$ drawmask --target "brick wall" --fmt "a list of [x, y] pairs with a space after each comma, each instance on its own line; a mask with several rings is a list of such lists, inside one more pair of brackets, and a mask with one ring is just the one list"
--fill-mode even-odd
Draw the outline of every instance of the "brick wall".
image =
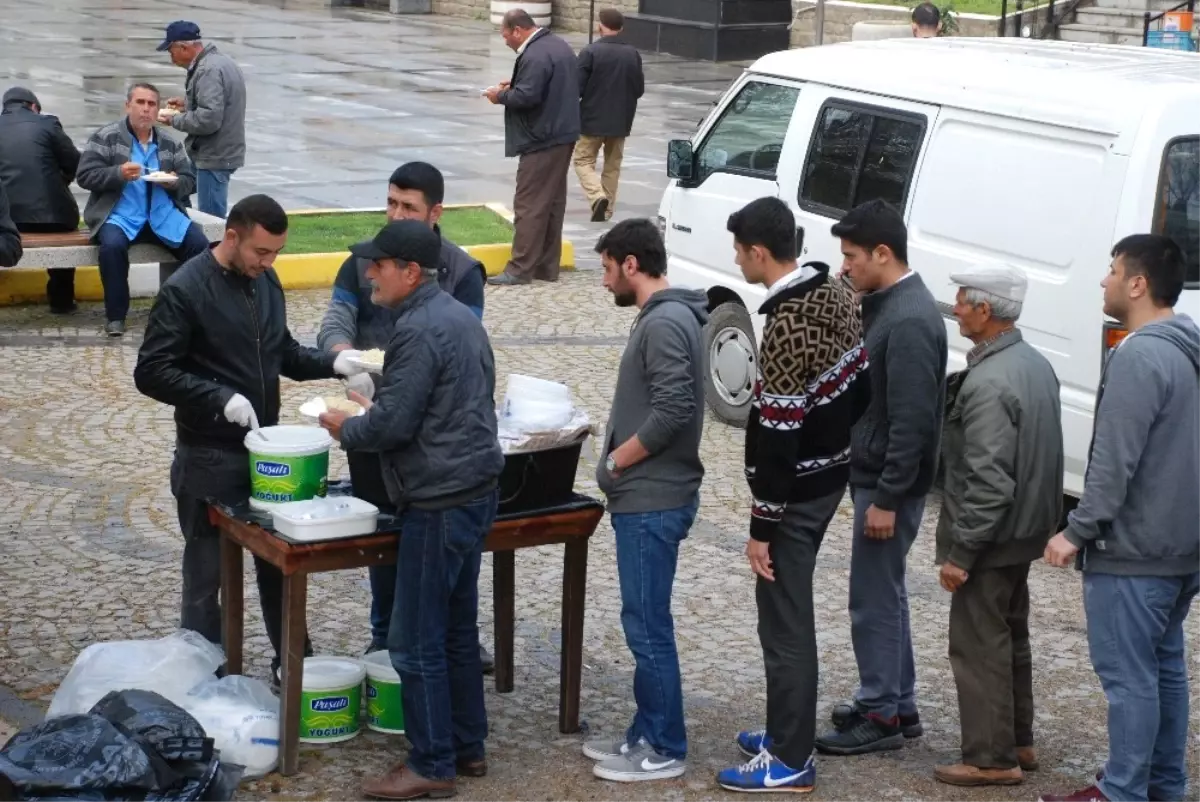
[[[553, 26], [555, 30], [564, 31], [587, 32], [589, 25], [589, 14], [590, 4], [589, 0], [553, 0]], [[638, 0], [596, 0], [596, 12], [606, 8], [614, 8], [626, 14], [638, 11]]]
[[[854, 24], [858, 22], [909, 22], [912, 11], [907, 7], [846, 2], [842, 0], [827, 0], [825, 7], [824, 43], [828, 44], [850, 40]], [[793, 6], [798, 10], [791, 32], [791, 44], [792, 48], [811, 46], [814, 42], [814, 3], [809, 0], [794, 0]], [[996, 36], [999, 18], [984, 15], [970, 14], [958, 14], [959, 36], [977, 37]]]
[[442, 15], [464, 17], [474, 19], [487, 20], [489, 16], [490, 0], [432, 0], [432, 13]]

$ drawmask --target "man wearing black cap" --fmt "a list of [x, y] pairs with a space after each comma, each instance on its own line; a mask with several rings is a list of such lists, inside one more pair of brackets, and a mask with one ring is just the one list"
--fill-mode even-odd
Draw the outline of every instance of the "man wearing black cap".
[[[430, 226], [441, 240], [437, 282], [441, 288], [481, 317], [483, 312], [485, 271], [483, 265], [441, 234], [438, 224], [441, 215], [445, 189], [443, 176], [437, 168], [425, 162], [409, 162], [396, 169], [390, 177], [386, 203], [388, 220], [416, 220]], [[386, 348], [393, 332], [397, 311], [372, 303], [373, 288], [366, 274], [371, 262], [352, 255], [345, 260], [336, 277], [331, 299], [317, 337], [318, 348], [330, 351]], [[394, 566], [374, 566], [369, 569], [372, 597], [370, 620], [372, 637], [367, 653], [385, 649], [393, 605], [396, 570]], [[351, 479], [356, 495], [378, 505], [390, 506], [383, 483], [378, 453], [349, 451], [347, 455]], [[375, 390], [370, 376], [364, 375], [350, 382], [350, 387], [370, 398]], [[485, 673], [492, 670], [494, 662], [481, 644], [481, 658]]]
[[388, 643], [392, 663], [401, 679], [406, 731], [411, 747], [407, 761], [364, 785], [366, 795], [387, 799], [454, 795], [456, 775], [483, 776], [487, 770], [484, 748], [487, 728], [477, 631], [478, 579], [483, 543], [495, 517], [498, 501], [497, 482], [505, 462], [497, 438], [494, 358], [480, 319], [437, 286], [442, 242], [427, 224], [411, 220], [390, 221], [373, 240], [353, 245], [350, 253], [368, 261], [373, 303], [395, 309], [396, 319], [374, 403], [359, 395], [368, 412], [358, 418], [327, 411], [320, 422], [348, 450], [379, 452], [390, 501], [402, 512], [395, 600]]
[[[12, 87], [4, 93], [0, 115], [0, 183], [4, 184], [8, 194], [12, 219], [21, 233], [44, 233], [75, 232], [79, 226], [79, 208], [69, 189], [80, 160], [80, 153], [55, 116], [42, 115], [39, 100], [33, 92], [23, 87]], [[47, 293], [51, 313], [64, 314], [74, 311], [74, 268], [58, 268], [48, 271]]]
[[168, 52], [174, 65], [187, 69], [186, 98], [169, 98], [165, 108], [159, 114], [159, 121], [187, 134], [187, 152], [197, 168], [197, 206], [200, 211], [224, 218], [226, 214], [229, 182], [234, 171], [244, 165], [246, 88], [243, 74], [234, 60], [220, 52], [214, 44], [203, 44], [199, 27], [193, 22], [180, 20], [168, 24], [164, 40], [156, 50]]

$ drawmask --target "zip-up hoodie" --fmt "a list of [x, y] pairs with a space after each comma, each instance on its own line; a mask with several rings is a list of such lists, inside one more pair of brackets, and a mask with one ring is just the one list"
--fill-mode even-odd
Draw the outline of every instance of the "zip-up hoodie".
[[[606, 495], [610, 513], [639, 513], [674, 509], [688, 504], [699, 490], [704, 471], [699, 455], [704, 411], [704, 365], [702, 327], [707, 320], [707, 299], [702, 291], [670, 288], [654, 293], [635, 319], [619, 368], [613, 403], [606, 429], [604, 456], [597, 468], [597, 484]], [[635, 434], [652, 456], [622, 471], [616, 478], [609, 474], [605, 465], [608, 454]]]
[[1177, 576], [1200, 571], [1200, 512], [1196, 495], [1200, 480], [1200, 330], [1189, 316], [1180, 314], [1166, 320], [1148, 324], [1126, 338], [1111, 356], [1101, 380], [1083, 496], [1076, 510], [1069, 515], [1065, 538], [1081, 549], [1077, 565], [1084, 571], [1122, 575]]

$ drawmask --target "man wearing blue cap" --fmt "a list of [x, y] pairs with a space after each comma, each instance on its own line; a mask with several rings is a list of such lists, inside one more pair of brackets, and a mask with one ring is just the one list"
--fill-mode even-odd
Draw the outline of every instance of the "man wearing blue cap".
[[197, 207], [203, 212], [224, 218], [227, 210], [229, 180], [235, 170], [243, 166], [245, 155], [245, 118], [246, 92], [244, 76], [234, 60], [220, 52], [215, 45], [202, 43], [199, 26], [189, 21], [174, 21], [167, 26], [164, 40], [156, 50], [168, 52], [174, 65], [187, 69], [186, 98], [171, 97], [159, 115], [159, 122], [187, 134], [186, 149], [197, 170]]

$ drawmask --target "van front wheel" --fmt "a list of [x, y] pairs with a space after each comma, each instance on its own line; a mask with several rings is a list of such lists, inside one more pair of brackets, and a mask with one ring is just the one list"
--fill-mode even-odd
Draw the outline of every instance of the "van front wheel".
[[744, 427], [748, 420], [757, 372], [755, 339], [751, 320], [745, 308], [735, 302], [728, 302], [715, 307], [704, 330], [707, 359], [705, 374], [705, 396], [710, 408], [719, 419], [734, 426]]

